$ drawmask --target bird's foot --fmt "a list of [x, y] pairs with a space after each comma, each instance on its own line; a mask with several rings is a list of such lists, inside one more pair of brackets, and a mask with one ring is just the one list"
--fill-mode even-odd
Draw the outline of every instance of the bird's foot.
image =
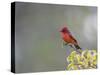
[[82, 52], [82, 50], [78, 49], [76, 49], [77, 53], [81, 54]]
[[72, 45], [74, 44], [68, 43], [69, 46], [75, 50], [75, 47]]

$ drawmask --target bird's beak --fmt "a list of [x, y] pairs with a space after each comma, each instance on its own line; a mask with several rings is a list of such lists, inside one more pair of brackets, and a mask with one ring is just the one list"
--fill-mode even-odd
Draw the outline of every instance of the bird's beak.
[[62, 30], [58, 31], [61, 32], [62, 32]]

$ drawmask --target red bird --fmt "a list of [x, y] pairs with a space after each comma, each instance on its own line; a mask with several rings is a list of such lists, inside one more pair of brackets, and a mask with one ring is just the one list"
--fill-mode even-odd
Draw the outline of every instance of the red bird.
[[81, 49], [76, 40], [71, 34], [67, 27], [63, 27], [60, 32], [61, 32], [61, 34], [62, 38], [66, 45], [68, 44], [72, 44], [69, 46], [74, 47], [72, 46], [73, 44], [76, 49]]

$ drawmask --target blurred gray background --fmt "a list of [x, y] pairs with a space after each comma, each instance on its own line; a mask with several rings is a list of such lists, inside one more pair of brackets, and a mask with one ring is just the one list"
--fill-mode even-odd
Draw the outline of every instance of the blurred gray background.
[[16, 72], [20, 73], [23, 72], [37, 72], [48, 71], [65, 70], [67, 65], [66, 57], [68, 56], [71, 51], [69, 46], [62, 48], [62, 41], [59, 30], [64, 26], [67, 26], [72, 34], [77, 40], [79, 44], [82, 48], [83, 50], [86, 49], [96, 49], [97, 51], [97, 7], [83, 6], [65, 5], [44, 4], [36, 3], [30, 3], [16, 2], [15, 19], [15, 46], [15, 52]]

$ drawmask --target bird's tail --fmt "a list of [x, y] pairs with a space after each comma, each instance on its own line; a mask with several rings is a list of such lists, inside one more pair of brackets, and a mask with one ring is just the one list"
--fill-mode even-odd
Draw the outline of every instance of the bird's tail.
[[76, 45], [77, 44], [74, 45], [76, 49], [82, 49], [78, 44]]

